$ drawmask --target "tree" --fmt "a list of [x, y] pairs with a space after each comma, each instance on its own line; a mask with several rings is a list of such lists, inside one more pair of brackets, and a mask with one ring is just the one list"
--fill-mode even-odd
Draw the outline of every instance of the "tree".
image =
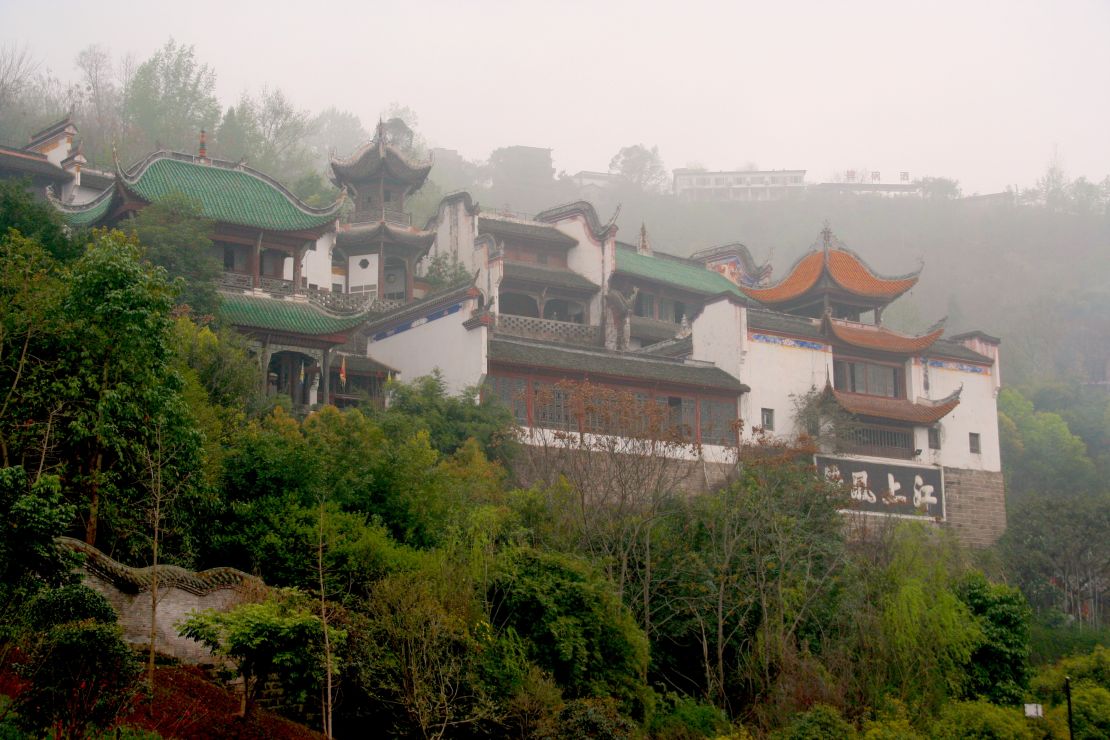
[[[289, 690], [318, 687], [325, 670], [334, 670], [334, 665], [325, 667], [321, 654], [323, 630], [320, 620], [311, 610], [302, 594], [294, 590], [273, 592], [264, 602], [243, 604], [225, 612], [210, 610], [193, 614], [178, 626], [180, 634], [203, 643], [218, 655], [225, 656], [233, 662], [245, 684], [240, 711], [244, 717], [252, 713], [264, 680], [275, 673]], [[341, 630], [333, 627], [328, 635], [337, 650], [347, 635]]]
[[[193, 427], [179, 396], [180, 380], [172, 371], [170, 343], [172, 291], [163, 271], [145, 266], [139, 261], [139, 243], [119, 232], [97, 232], [83, 256], [72, 265], [60, 311], [64, 328], [54, 339], [59, 360], [54, 365], [53, 390], [65, 404], [64, 429], [58, 452], [67, 473], [67, 482], [82, 503], [78, 513], [84, 518], [86, 543], [96, 544], [103, 510], [112, 511], [113, 536], [125, 539], [143, 530], [142, 525], [127, 518], [141, 508], [126, 500], [142, 476], [143, 451], [150, 448], [152, 429], [160, 427], [175, 440], [194, 436]], [[167, 475], [181, 478], [200, 463], [198, 453], [183, 457]]]
[[919, 179], [918, 184], [923, 194], [926, 198], [939, 200], [953, 200], [958, 199], [961, 195], [961, 190], [958, 181], [949, 178], [939, 177], [926, 177]]
[[476, 624], [469, 582], [457, 579], [448, 582], [430, 573], [390, 575], [378, 583], [367, 606], [369, 620], [366, 638], [353, 659], [357, 660], [360, 682], [369, 693], [385, 703], [399, 708], [403, 716], [395, 730], [401, 733], [407, 724], [424, 738], [437, 738], [495, 717], [495, 708], [481, 680], [477, 661], [481, 648], [479, 642], [481, 624]]
[[0, 47], [0, 138], [12, 141], [19, 139], [24, 132], [26, 123], [18, 118], [18, 108], [27, 90], [31, 85], [40, 63], [27, 48], [18, 46], [13, 43], [6, 43]]
[[0, 237], [0, 298], [0, 394], [0, 462], [5, 466], [21, 461], [38, 468], [35, 478], [42, 474], [51, 449], [57, 438], [57, 417], [65, 405], [54, 394], [42, 393], [39, 385], [55, 371], [52, 353], [43, 350], [50, 337], [62, 328], [59, 317], [61, 300], [65, 289], [57, 274], [58, 265], [37, 242], [12, 230], [4, 237]]
[[387, 409], [377, 417], [386, 432], [395, 439], [421, 429], [427, 430], [431, 444], [440, 454], [447, 455], [457, 452], [470, 438], [475, 439], [489, 458], [504, 460], [512, 454], [512, 419], [508, 409], [489, 395], [480, 396], [477, 389], [470, 389], [457, 396], [448, 396], [442, 375], [435, 373], [407, 383], [394, 382], [389, 386], [390, 402]]
[[94, 728], [110, 730], [133, 701], [140, 668], [130, 647], [125, 643], [120, 626], [90, 620], [57, 624], [44, 633], [31, 650], [27, 662], [19, 667], [20, 673], [31, 685], [20, 694], [15, 703], [20, 722], [27, 730], [38, 733], [53, 732], [56, 737], [83, 738]]
[[216, 282], [222, 270], [219, 262], [213, 253], [211, 237], [214, 223], [204, 217], [201, 204], [181, 194], [172, 193], [146, 207], [127, 225], [144, 249], [144, 256], [154, 265], [163, 268], [171, 279], [179, 279], [177, 305], [185, 306], [203, 321], [212, 321], [218, 311], [219, 297], [216, 288]]
[[642, 190], [650, 192], [662, 191], [667, 182], [667, 173], [659, 154], [657, 145], [649, 149], [642, 144], [637, 144], [624, 147], [610, 160], [609, 171], [621, 175]]
[[651, 629], [652, 593], [652, 533], [669, 504], [676, 499], [690, 470], [688, 460], [697, 458], [701, 450], [682, 410], [637, 397], [635, 393], [592, 384], [565, 381], [536, 389], [532, 403], [545, 428], [529, 428], [527, 445], [521, 447], [518, 471], [526, 483], [543, 485], [552, 493], [561, 490], [555, 485], [565, 479], [573, 498], [560, 508], [562, 518], [576, 535], [576, 547], [604, 569], [622, 599], [630, 599], [634, 583], [639, 603], [634, 607], [646, 631]]
[[64, 262], [76, 258], [81, 252], [81, 243], [66, 233], [57, 211], [45, 203], [34, 198], [21, 181], [0, 180], [0, 239], [8, 239], [11, 228], [18, 231], [19, 235], [34, 242], [56, 260]]
[[967, 698], [982, 698], [995, 704], [1018, 705], [1028, 689], [1029, 623], [1031, 616], [1027, 600], [1017, 588], [1003, 584], [991, 584], [981, 573], [973, 572], [957, 585], [956, 594], [979, 622], [983, 634], [982, 641], [972, 654], [967, 669], [968, 676], [964, 691]]
[[650, 701], [644, 678], [647, 669], [648, 645], [646, 638], [610, 586], [574, 557], [527, 549], [518, 549], [505, 552], [497, 573], [490, 583], [486, 598], [490, 606], [490, 622], [496, 630], [512, 630], [523, 640], [528, 658], [553, 676], [569, 698], [613, 697], [627, 715], [643, 718]]
[[844, 539], [837, 509], [843, 506], [843, 491], [814, 476], [811, 469], [791, 448], [768, 445], [740, 466], [739, 477], [724, 488], [695, 497], [685, 519], [674, 521], [675, 535], [688, 543], [688, 554], [673, 564], [674, 574], [661, 596], [671, 611], [665, 637], [678, 650], [692, 642], [701, 661], [704, 692], [719, 706], [736, 715], [744, 706], [775, 695], [782, 684], [802, 680], [813, 667], [804, 660], [810, 644], [819, 641], [821, 616], [845, 566]]
[[307, 111], [297, 109], [280, 89], [263, 88], [257, 96], [243, 95], [237, 106], [228, 109], [216, 130], [212, 150], [223, 159], [247, 161], [254, 168], [287, 182], [292, 182], [312, 171], [313, 167], [311, 151], [307, 142], [315, 122]]
[[312, 152], [314, 160], [321, 169], [326, 167], [332, 153], [340, 157], [350, 156], [360, 146], [370, 141], [372, 135], [366, 131], [357, 115], [348, 111], [341, 110], [333, 106], [321, 111], [313, 121], [306, 139], [306, 143]]
[[178, 45], [172, 38], [152, 56], [138, 67], [124, 93], [124, 106], [125, 121], [130, 130], [124, 141], [131, 156], [137, 156], [152, 148], [167, 148], [193, 152], [200, 129], [212, 130], [219, 118], [220, 106], [215, 94], [216, 71], [197, 61], [193, 45]]
[[1104, 626], [1110, 622], [1110, 496], [1103, 494], [1098, 496], [1065, 495], [1061, 496], [1036, 495], [1014, 509], [1009, 518], [1007, 530], [999, 544], [1009, 572], [1022, 589], [1035, 609], [1042, 613], [1053, 611], [1066, 615], [1071, 622], [1088, 627]]
[[[75, 555], [56, 546], [55, 538], [71, 522], [75, 510], [63, 500], [59, 479], [53, 476], [44, 476], [33, 482], [22, 467], [0, 467], [0, 516], [6, 524], [4, 537], [0, 539], [0, 605], [4, 615], [3, 624], [14, 625], [17, 621], [16, 616], [29, 598], [44, 588], [61, 586], [74, 581], [73, 569], [79, 560]], [[12, 637], [3, 630], [0, 634], [0, 643]]]
[[118, 138], [121, 122], [121, 95], [115, 81], [114, 65], [107, 50], [96, 44], [83, 48], [77, 55], [76, 64], [81, 71], [87, 112], [81, 123], [81, 132], [85, 154], [92, 162], [111, 162], [111, 147]]
[[1001, 454], [1008, 492], [1007, 505], [1015, 506], [1033, 494], [1062, 495], [1091, 492], [1096, 487], [1094, 466], [1089, 458], [1083, 440], [1073, 435], [1065, 422], [1057, 413], [1035, 411], [1032, 403], [1014, 389], [1004, 389], [999, 396], [999, 423]]

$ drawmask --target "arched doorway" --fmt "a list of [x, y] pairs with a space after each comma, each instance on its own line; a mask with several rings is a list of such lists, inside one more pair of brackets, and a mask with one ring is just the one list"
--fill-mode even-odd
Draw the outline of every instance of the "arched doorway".
[[267, 395], [285, 394], [289, 396], [295, 406], [309, 406], [316, 402], [316, 391], [318, 382], [319, 368], [315, 359], [300, 352], [285, 350], [273, 353], [270, 359], [267, 375]]
[[499, 296], [499, 313], [509, 315], [514, 315], [535, 318], [540, 318], [538, 304], [534, 298], [525, 294], [501, 292]]
[[543, 311], [543, 318], [559, 321], [577, 323], [581, 324], [585, 323], [585, 314], [582, 305], [576, 301], [567, 300], [567, 299], [556, 298], [545, 301]]

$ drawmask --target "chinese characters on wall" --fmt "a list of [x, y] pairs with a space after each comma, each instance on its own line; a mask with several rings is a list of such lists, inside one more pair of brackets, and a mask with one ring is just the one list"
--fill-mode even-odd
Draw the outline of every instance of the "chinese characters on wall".
[[939, 468], [909, 466], [818, 455], [816, 461], [818, 473], [828, 480], [843, 484], [848, 487], [854, 509], [869, 512], [917, 516], [940, 519], [944, 517], [943, 480]]

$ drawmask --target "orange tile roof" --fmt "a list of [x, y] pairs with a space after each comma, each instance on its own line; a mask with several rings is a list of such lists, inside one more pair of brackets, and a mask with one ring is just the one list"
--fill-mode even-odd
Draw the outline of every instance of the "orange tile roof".
[[938, 421], [959, 405], [959, 392], [954, 394], [945, 399], [931, 403], [915, 403], [908, 400], [875, 396], [831, 390], [834, 398], [843, 409], [854, 415], [874, 417], [906, 422], [922, 425], [932, 424]]
[[859, 348], [903, 354], [917, 354], [929, 348], [942, 336], [944, 328], [941, 326], [926, 334], [918, 336], [910, 336], [895, 332], [884, 327], [858, 324], [848, 324], [825, 317], [825, 324], [828, 332], [840, 342]]
[[892, 299], [911, 289], [917, 282], [918, 276], [914, 274], [899, 278], [887, 278], [878, 275], [868, 268], [858, 256], [846, 250], [829, 250], [828, 272], [840, 286], [857, 295]]
[[800, 297], [813, 288], [823, 273], [827, 273], [837, 285], [856, 295], [869, 298], [880, 298], [892, 300], [913, 287], [919, 278], [917, 274], [894, 278], [883, 277], [875, 273], [854, 253], [845, 249], [831, 249], [826, 252], [822, 250], [812, 251], [797, 262], [786, 277], [777, 284], [767, 288], [742, 288], [746, 294], [764, 303], [781, 303]]
[[819, 251], [814, 251], [804, 257], [796, 263], [788, 275], [776, 284], [767, 288], [741, 288], [746, 294], [764, 303], [777, 303], [789, 300], [805, 293], [814, 286], [822, 273], [823, 267], [823, 254]]

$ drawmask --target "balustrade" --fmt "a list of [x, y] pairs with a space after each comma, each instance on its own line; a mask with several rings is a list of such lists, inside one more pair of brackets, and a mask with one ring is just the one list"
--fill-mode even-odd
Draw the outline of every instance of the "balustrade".
[[600, 327], [577, 323], [505, 314], [499, 314], [497, 318], [496, 331], [501, 334], [545, 341], [591, 346], [599, 346], [603, 343]]

